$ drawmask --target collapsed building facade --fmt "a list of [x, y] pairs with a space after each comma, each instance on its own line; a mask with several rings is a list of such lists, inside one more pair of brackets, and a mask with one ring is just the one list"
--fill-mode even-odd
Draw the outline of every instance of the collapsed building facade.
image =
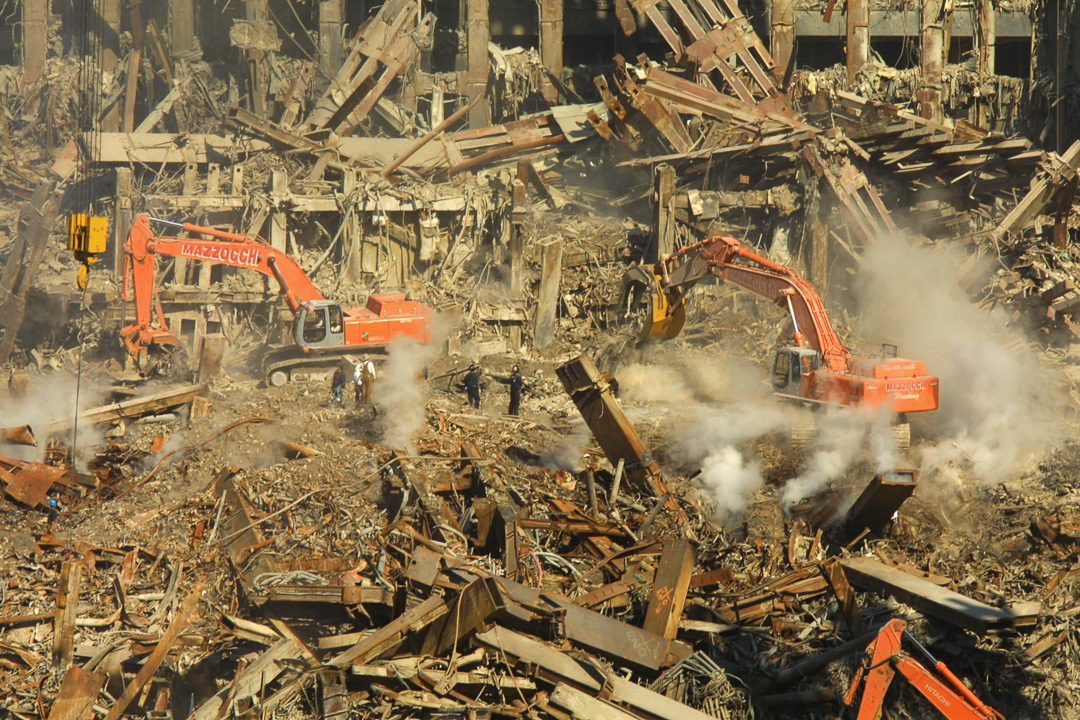
[[[1075, 447], [1050, 447], [991, 489], [986, 458], [937, 424], [917, 429], [922, 458], [925, 481], [852, 451], [829, 485], [784, 501], [783, 483], [808, 477], [822, 457], [789, 443], [736, 434], [695, 456], [677, 449], [696, 429], [656, 419], [656, 394], [634, 389], [620, 302], [621, 275], [720, 233], [807, 277], [843, 330], [868, 345], [891, 336], [859, 325], [859, 279], [887, 238], [908, 237], [945, 268], [916, 277], [915, 289], [948, 282], [1054, 370], [1054, 410], [1075, 421], [1077, 269], [1071, 253], [1080, 152], [1072, 46], [1075, 7], [1055, 3], [914, 3], [697, 0], [408, 0], [56, 2], [11, 1], [0, 41], [0, 362], [8, 366], [13, 447], [34, 442], [26, 413], [59, 378], [106, 377], [101, 405], [34, 415], [41, 457], [0, 457], [8, 579], [0, 598], [0, 702], [13, 717], [324, 717], [377, 713], [382, 717], [839, 717], [864, 648], [884, 646], [886, 619], [901, 618], [989, 704], [1011, 717], [1065, 717], [1076, 704], [1075, 553], [1080, 502], [1069, 482]], [[440, 313], [439, 357], [419, 351], [375, 389], [382, 421], [324, 408], [301, 371], [284, 387], [267, 387], [252, 357], [288, 332], [287, 289], [234, 264], [178, 256], [160, 264], [155, 299], [186, 352], [166, 366], [136, 367], [117, 336], [130, 319], [125, 242], [143, 213], [162, 234], [200, 235], [182, 223], [255, 237], [293, 258], [327, 297], [363, 305], [373, 294], [404, 292]], [[738, 345], [762, 365], [784, 319], [709, 285], [696, 295], [683, 341], [707, 354]], [[452, 388], [470, 361], [532, 364], [526, 419], [462, 410]], [[63, 238], [69, 213], [108, 217], [108, 243], [82, 291]], [[888, 696], [898, 716], [926, 717], [926, 700], [906, 686]], [[71, 509], [45, 531], [33, 525], [51, 493]], [[763, 479], [742, 489], [715, 466], [731, 459]], [[583, 435], [566, 463], [544, 450]], [[1032, 419], [1003, 413], [1003, 434]], [[105, 435], [89, 452], [75, 430]], [[718, 330], [718, 311], [747, 313]], [[394, 384], [426, 377], [423, 394]]]

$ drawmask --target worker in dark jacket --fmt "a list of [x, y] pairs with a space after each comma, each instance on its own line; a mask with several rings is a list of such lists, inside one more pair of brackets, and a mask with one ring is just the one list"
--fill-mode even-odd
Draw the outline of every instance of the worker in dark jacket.
[[48, 528], [50, 533], [54, 531], [62, 509], [56, 498], [49, 498], [47, 503], [48, 513]]
[[518, 366], [514, 366], [509, 379], [509, 390], [510, 396], [508, 414], [515, 416], [520, 415], [521, 395], [524, 385], [523, 377]]
[[344, 389], [346, 385], [346, 377], [342, 367], [339, 365], [336, 369], [333, 375], [331, 389], [332, 395], [331, 406], [343, 407], [343, 399]]
[[480, 385], [480, 373], [479, 369], [475, 364], [471, 364], [467, 373], [464, 378], [463, 384], [468, 397], [468, 401], [471, 407], [479, 409], [481, 404]]

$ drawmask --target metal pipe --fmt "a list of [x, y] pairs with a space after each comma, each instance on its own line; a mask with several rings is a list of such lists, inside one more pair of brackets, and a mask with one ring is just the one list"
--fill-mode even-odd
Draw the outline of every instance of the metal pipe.
[[669, 491], [657, 499], [653, 506], [649, 511], [644, 521], [639, 527], [637, 532], [640, 537], [644, 537], [651, 526], [656, 520], [672, 495]]
[[625, 465], [625, 460], [621, 458], [619, 459], [608, 500], [609, 508], [615, 509], [618, 496]]
[[590, 513], [595, 516], [598, 511], [597, 495], [596, 490], [595, 476], [593, 470], [585, 470], [583, 474], [587, 487]]

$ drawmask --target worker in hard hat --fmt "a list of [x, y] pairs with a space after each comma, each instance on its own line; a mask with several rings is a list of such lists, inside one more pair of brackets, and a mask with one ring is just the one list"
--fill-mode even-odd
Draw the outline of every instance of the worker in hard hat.
[[49, 498], [47, 503], [48, 513], [48, 527], [50, 534], [54, 530], [62, 509], [57, 499], [55, 498]]
[[471, 363], [464, 379], [463, 384], [468, 397], [468, 401], [471, 407], [479, 409], [481, 405], [480, 382], [481, 373], [479, 368], [475, 363]]
[[508, 414], [515, 416], [520, 415], [521, 396], [524, 385], [523, 377], [522, 377], [519, 366], [514, 365], [508, 382], [510, 396]]

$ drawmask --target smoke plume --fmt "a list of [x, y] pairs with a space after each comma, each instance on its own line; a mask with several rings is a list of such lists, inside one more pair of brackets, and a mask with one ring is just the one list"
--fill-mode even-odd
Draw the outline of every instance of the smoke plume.
[[[0, 396], [0, 427], [12, 427], [30, 424], [38, 441], [37, 447], [6, 445], [0, 453], [21, 460], [41, 462], [44, 458], [49, 423], [56, 421], [72, 421], [76, 414], [76, 395], [79, 396], [79, 411], [102, 404], [104, 392], [84, 379], [80, 388], [76, 377], [64, 373], [58, 372], [32, 378], [24, 397]], [[103, 430], [87, 423], [79, 423], [76, 444], [76, 466], [81, 470], [94, 455], [94, 448], [104, 442]], [[72, 436], [70, 427], [64, 438], [65, 443], [71, 444]]]
[[781, 493], [781, 502], [787, 509], [801, 501], [817, 494], [832, 482], [842, 477], [866, 447], [867, 425], [859, 413], [837, 410], [818, 417], [817, 432], [814, 442], [814, 450], [807, 461], [805, 469], [798, 475], [786, 483]]
[[1017, 332], [1004, 330], [1004, 317], [978, 308], [964, 292], [960, 270], [969, 260], [956, 249], [919, 247], [900, 237], [880, 238], [865, 251], [856, 290], [866, 341], [897, 343], [902, 356], [924, 361], [930, 374], [940, 377], [940, 409], [926, 417], [912, 417], [937, 444], [952, 447], [959, 452], [922, 451], [924, 470], [946, 455], [962, 458], [973, 477], [983, 484], [995, 484], [1020, 471], [1031, 458], [1049, 448], [1060, 436], [1061, 402], [1054, 397], [1052, 380]]
[[673, 459], [701, 467], [697, 479], [714, 501], [716, 522], [727, 523], [745, 510], [748, 499], [762, 484], [762, 466], [758, 459], [745, 453], [739, 446], [750, 440], [786, 427], [790, 422], [793, 409], [779, 405], [773, 396], [764, 371], [744, 358], [700, 351], [675, 351], [669, 346], [650, 346], [642, 354], [642, 362], [623, 367], [618, 374], [622, 397], [627, 400], [669, 410], [677, 419], [670, 442]]
[[387, 361], [379, 371], [373, 390], [375, 403], [380, 412], [382, 420], [382, 443], [395, 449], [415, 454], [414, 438], [426, 421], [427, 383], [425, 377], [426, 367], [438, 357], [439, 349], [445, 341], [446, 329], [438, 317], [432, 331], [432, 343], [424, 344], [403, 335], [396, 336], [389, 345]]
[[760, 462], [755, 458], [747, 458], [738, 446], [747, 441], [786, 427], [790, 421], [790, 415], [771, 397], [756, 403], [737, 403], [716, 407], [699, 407], [689, 415], [675, 447], [675, 456], [689, 462], [700, 463], [701, 472], [697, 479], [710, 493], [715, 503], [717, 523], [725, 524], [744, 511], [749, 496], [763, 484]]

